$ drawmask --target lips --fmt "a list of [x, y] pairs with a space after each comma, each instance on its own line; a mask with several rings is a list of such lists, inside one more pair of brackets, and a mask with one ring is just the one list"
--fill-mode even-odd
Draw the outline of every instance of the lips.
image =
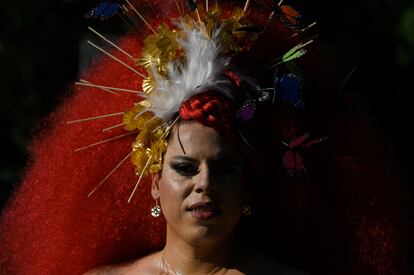
[[193, 204], [187, 208], [187, 210], [195, 219], [200, 220], [207, 220], [211, 219], [215, 217], [219, 214], [220, 210], [218, 206], [215, 203], [211, 202], [200, 202]]

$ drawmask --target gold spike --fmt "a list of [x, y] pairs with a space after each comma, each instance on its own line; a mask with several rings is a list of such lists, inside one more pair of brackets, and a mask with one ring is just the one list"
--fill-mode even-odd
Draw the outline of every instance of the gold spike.
[[94, 143], [78, 148], [73, 151], [78, 152], [95, 146], [108, 142], [116, 140], [136, 133], [139, 131], [134, 131], [129, 133], [121, 135], [107, 139]]
[[207, 13], [209, 10], [209, 2], [210, 1], [206, 0], [205, 9]]
[[149, 119], [149, 120], [144, 123], [146, 125], [158, 117], [154, 116], [153, 117]]
[[275, 13], [275, 11], [272, 11], [269, 15], [267, 19], [267, 21], [265, 26], [262, 31], [262, 33], [264, 33], [268, 27]]
[[177, 1], [178, 0], [175, 0], [176, 5], [177, 7], [177, 9], [182, 17], [183, 14]]
[[192, 0], [190, 1], [194, 2], [196, 15], [197, 15], [197, 19], [200, 24], [202, 22], [201, 19], [199, 11], [198, 6], [197, 0]]
[[298, 48], [299, 49], [303, 48], [313, 42], [315, 41], [312, 39], [303, 44], [300, 44]]
[[199, 23], [203, 22], [201, 20], [200, 14], [198, 8], [196, 8], [196, 12]]
[[97, 189], [101, 187], [103, 183], [107, 181], [107, 180], [122, 164], [131, 156], [132, 152], [132, 151], [128, 153], [116, 166], [99, 184], [88, 194], [88, 197], [90, 197]]
[[90, 117], [82, 119], [74, 120], [66, 122], [66, 124], [71, 124], [76, 123], [89, 121], [104, 118], [116, 116], [125, 114], [123, 113], [125, 112], [118, 112], [120, 113], [115, 113], [102, 115], [93, 117]]
[[312, 23], [306, 27], [302, 29], [298, 32], [294, 33], [290, 38], [292, 38], [304, 32], [317, 24], [317, 22], [314, 22]]
[[133, 19], [129, 14], [129, 11], [127, 7], [123, 4], [121, 7], [124, 11], [127, 17], [132, 23], [136, 28], [137, 30], [141, 31], [140, 27], [137, 23], [134, 17]]
[[180, 116], [176, 116], [178, 117], [167, 127], [165, 133], [164, 131], [163, 135], [158, 139], [161, 140], [167, 136], [170, 130], [175, 124], [178, 120], [179, 120]]
[[156, 32], [151, 26], [145, 19], [135, 8], [128, 0], [126, 0], [126, 2], [131, 8], [141, 19], [150, 29], [155, 35], [156, 33]]
[[284, 0], [280, 0], [277, 6], [280, 7], [282, 4]]
[[144, 109], [144, 110], [141, 111], [135, 115], [133, 120], [135, 120], [140, 116], [145, 113], [149, 111], [149, 110]]
[[[169, 123], [166, 122], [164, 123], [163, 123], [157, 127], [153, 130], [152, 129], [152, 133], [154, 133], [159, 129], [164, 127]], [[155, 119], [155, 116], [154, 117]]]
[[143, 169], [140, 174], [139, 178], [130, 196], [128, 200], [128, 203], [130, 203], [135, 193], [142, 178], [146, 169], [148, 166], [152, 158], [152, 156], [150, 156], [147, 161]]
[[[117, 93], [110, 90], [106, 88], [99, 87], [99, 89], [100, 89], [107, 92], [117, 96], [119, 96], [119, 94], [117, 94]], [[82, 79], [80, 79], [80, 82], [87, 84], [92, 84], [92, 85], [94, 84], [86, 80]], [[75, 84], [76, 86], [76, 83]]]
[[357, 66], [354, 66], [351, 70], [346, 76], [345, 78], [341, 83], [337, 91], [338, 96], [340, 94], [341, 94], [344, 88], [347, 83], [351, 78], [353, 74], [357, 68], [359, 66], [355, 65]]
[[95, 30], [93, 28], [89, 26], [88, 29], [97, 35], [105, 41], [120, 51], [127, 56], [132, 59], [133, 57], [133, 56], [121, 48], [119, 47], [111, 41]]
[[169, 129], [172, 128], [179, 119], [180, 117], [180, 115], [178, 115], [176, 119], [173, 121], [169, 127]]
[[250, 0], [246, 0], [243, 10], [243, 11], [239, 18], [238, 19], [239, 21], [242, 17], [243, 19], [243, 17], [246, 13], [250, 4]]
[[245, 14], [247, 11], [250, 4], [250, 0], [246, 0], [245, 5], [243, 10], [243, 14]]
[[122, 124], [119, 124], [106, 128], [102, 130], [103, 132], [111, 130], [115, 128], [120, 127], [125, 125], [125, 123], [120, 123]]
[[183, 2], [183, 0], [180, 0], [181, 4], [181, 7], [184, 13], [185, 10], [184, 0]]
[[103, 89], [115, 90], [116, 91], [132, 93], [138, 94], [143, 97], [146, 97], [147, 95], [145, 93], [134, 90], [126, 89], [122, 88], [118, 88], [109, 86], [98, 85], [90, 83], [82, 82], [75, 82], [75, 85], [85, 86], [98, 88]]
[[113, 59], [123, 65], [127, 68], [140, 76], [144, 79], [146, 78], [146, 76], [136, 70], [119, 59], [109, 53], [103, 49], [96, 45], [92, 42], [88, 40], [87, 42], [94, 47], [100, 51]]
[[301, 30], [302, 32], [305, 31], [310, 28], [317, 24], [316, 20], [315, 22], [312, 23], [306, 27]]

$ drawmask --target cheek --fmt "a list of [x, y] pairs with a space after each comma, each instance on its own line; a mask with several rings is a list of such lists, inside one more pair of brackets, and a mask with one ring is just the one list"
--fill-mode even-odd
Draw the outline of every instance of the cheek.
[[163, 172], [163, 173], [159, 183], [160, 193], [160, 200], [162, 208], [167, 220], [173, 215], [178, 215], [182, 210], [183, 206], [183, 202], [190, 192], [189, 183], [178, 176], [168, 172], [168, 171]]
[[235, 199], [238, 198], [243, 197], [247, 191], [247, 184], [245, 175], [241, 170], [240, 172], [232, 176], [227, 179], [224, 185], [227, 192], [232, 193]]
[[181, 211], [182, 204], [182, 200], [178, 192], [175, 188], [165, 181], [160, 181], [160, 203], [163, 215], [168, 223], [170, 223], [177, 220]]
[[232, 210], [232, 212], [236, 212], [240, 210], [241, 210], [241, 206], [246, 202], [248, 195], [245, 179], [241, 174], [237, 176], [230, 179], [229, 178], [227, 182], [224, 182], [222, 190], [222, 196], [224, 197], [225, 201], [227, 201], [229, 206]]

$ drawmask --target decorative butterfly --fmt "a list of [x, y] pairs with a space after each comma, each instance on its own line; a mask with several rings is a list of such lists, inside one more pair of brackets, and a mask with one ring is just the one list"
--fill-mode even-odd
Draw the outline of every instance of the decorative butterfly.
[[276, 7], [274, 11], [281, 21], [289, 27], [294, 29], [299, 30], [301, 29], [300, 22], [299, 20], [303, 17], [302, 16], [297, 10], [292, 7], [288, 5], [281, 5], [277, 7]]
[[292, 73], [286, 73], [280, 74], [276, 70], [274, 78], [274, 100], [279, 100], [283, 102], [287, 103], [293, 107], [298, 110], [303, 111], [305, 107], [305, 102], [303, 96], [303, 82], [302, 78]]
[[252, 119], [253, 119], [256, 110], [256, 106], [259, 104], [272, 103], [273, 95], [273, 94], [270, 90], [266, 89], [261, 89], [263, 90], [258, 90], [250, 91], [250, 97], [244, 101], [242, 105], [239, 109], [236, 115], [237, 120], [242, 124], [244, 124]]
[[253, 118], [256, 107], [256, 101], [253, 99], [249, 99], [245, 101], [238, 111], [236, 115], [237, 120], [242, 123], [246, 122], [252, 119]]
[[282, 160], [283, 165], [287, 172], [291, 176], [298, 176], [306, 174], [306, 169], [303, 158], [297, 149], [302, 149], [325, 141], [329, 137], [323, 137], [316, 139], [309, 140], [309, 132], [295, 138], [288, 143], [282, 142], [288, 149], [283, 155]]
[[121, 6], [118, 2], [105, 1], [100, 4], [94, 8], [88, 13], [84, 16], [87, 18], [95, 18], [106, 19], [113, 16], [117, 14], [121, 8]]

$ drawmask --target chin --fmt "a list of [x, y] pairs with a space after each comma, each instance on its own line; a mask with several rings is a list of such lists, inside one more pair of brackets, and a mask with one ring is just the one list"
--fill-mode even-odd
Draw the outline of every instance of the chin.
[[167, 231], [169, 231], [187, 243], [196, 246], [204, 246], [216, 244], [227, 240], [231, 238], [235, 230], [238, 220], [239, 219], [230, 219], [228, 215], [224, 215], [221, 213], [215, 216], [205, 218], [201, 218], [187, 212], [184, 216], [185, 218], [175, 222], [168, 223]]
[[194, 246], [205, 246], [214, 245], [218, 243], [221, 243], [229, 238], [232, 234], [223, 236], [223, 234], [217, 235], [206, 234], [206, 235], [201, 234], [197, 234], [199, 235], [187, 236], [187, 240], [186, 242]]
[[183, 235], [187, 242], [191, 244], [196, 246], [205, 245], [210, 245], [225, 241], [231, 237], [234, 230], [226, 230], [222, 225], [218, 224], [199, 224], [195, 225], [192, 225]]

